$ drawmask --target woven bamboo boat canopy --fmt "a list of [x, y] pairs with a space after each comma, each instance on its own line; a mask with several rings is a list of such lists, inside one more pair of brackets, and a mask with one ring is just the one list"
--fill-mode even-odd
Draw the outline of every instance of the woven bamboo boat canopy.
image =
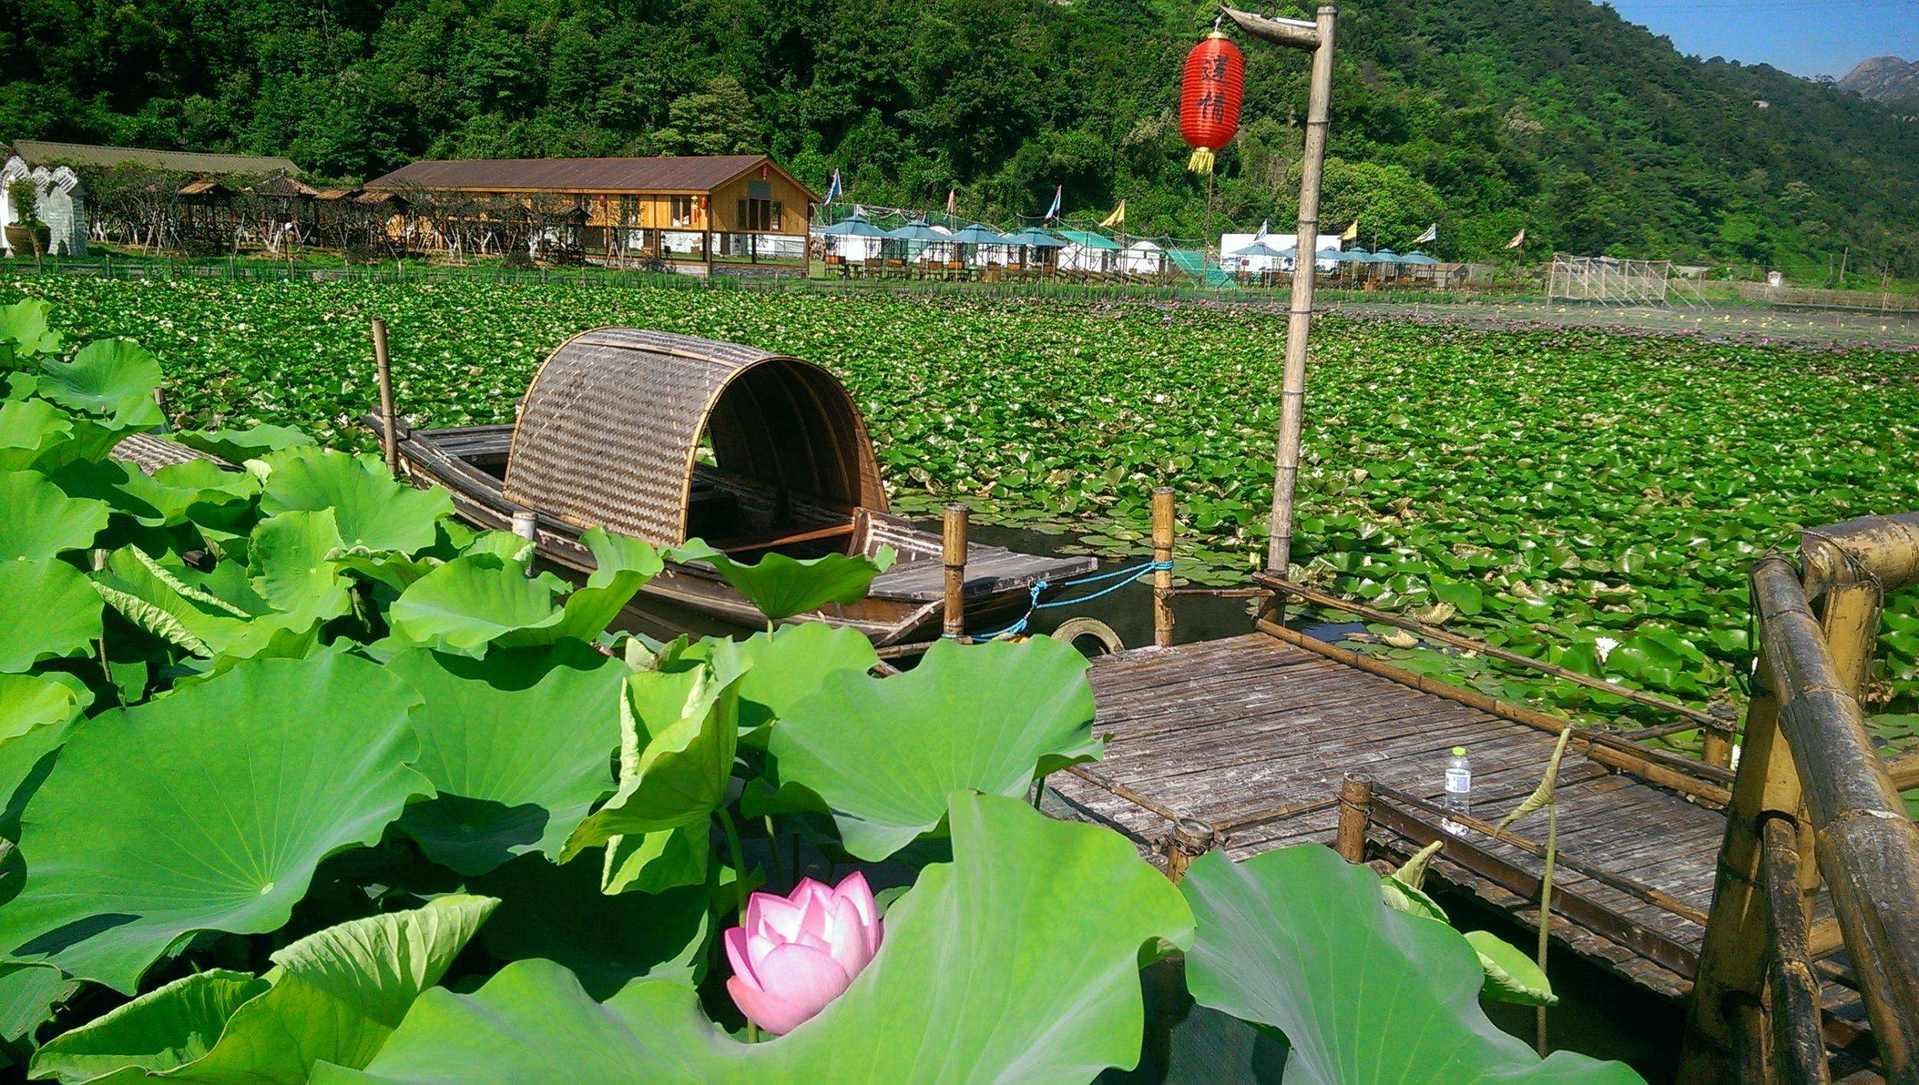
[[752, 347], [634, 328], [599, 328], [579, 334], [561, 346], [543, 363], [532, 381], [514, 432], [503, 489], [507, 500], [584, 529], [599, 525], [662, 546], [686, 542], [696, 460], [703, 432], [709, 436], [719, 470], [828, 506], [885, 510], [887, 503], [867, 428], [849, 393], [834, 376], [812, 363]]

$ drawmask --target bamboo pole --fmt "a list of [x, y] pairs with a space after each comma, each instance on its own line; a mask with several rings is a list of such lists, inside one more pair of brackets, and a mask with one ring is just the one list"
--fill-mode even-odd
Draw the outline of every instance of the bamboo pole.
[[397, 476], [398, 466], [396, 415], [389, 359], [386, 325], [382, 318], [374, 317], [370, 323], [375, 355], [377, 380], [380, 400], [380, 415], [382, 423], [382, 448], [388, 471]]
[[1765, 1037], [1767, 1080], [1805, 1085], [1823, 1085], [1830, 1080], [1821, 1026], [1820, 985], [1811, 963], [1807, 919], [1798, 882], [1800, 862], [1797, 828], [1789, 818], [1767, 818], [1763, 828], [1760, 870], [1769, 921], [1766, 941], [1769, 959], [1764, 1015], [1770, 1026]]
[[1350, 863], [1358, 864], [1364, 862], [1367, 831], [1371, 816], [1372, 794], [1372, 780], [1368, 777], [1349, 773], [1343, 778], [1340, 796], [1335, 848], [1338, 854]]
[[945, 506], [943, 519], [942, 552], [944, 571], [943, 632], [944, 638], [955, 639], [963, 637], [965, 624], [964, 581], [968, 547], [967, 539], [969, 510], [964, 504], [953, 503]]
[[[1295, 496], [1300, 457], [1306, 372], [1315, 275], [1293, 274], [1283, 377], [1280, 432], [1278, 442], [1267, 568], [1283, 576], [1288, 572], [1291, 554]], [[1295, 252], [1316, 252], [1321, 183], [1328, 128], [1337, 7], [1323, 4], [1317, 11], [1317, 39], [1313, 54]]]
[[1152, 549], [1154, 562], [1161, 567], [1153, 571], [1153, 625], [1155, 646], [1163, 648], [1171, 647], [1174, 642], [1174, 616], [1171, 604], [1172, 573], [1170, 567], [1173, 557], [1175, 534], [1175, 502], [1172, 487], [1156, 487], [1152, 494]]
[[1163, 843], [1169, 879], [1176, 883], [1180, 881], [1192, 862], [1219, 843], [1219, 834], [1208, 823], [1192, 818], [1181, 818], [1174, 822]]
[[1753, 574], [1754, 594], [1760, 609], [1764, 650], [1774, 661], [1780, 705], [1779, 725], [1798, 762], [1820, 869], [1831, 892], [1847, 951], [1854, 963], [1886, 1075], [1891, 1081], [1919, 1081], [1919, 830], [1910, 819], [1867, 732], [1862, 711], [1828, 651], [1822, 627], [1809, 608], [1804, 590], [1788, 561], [1775, 557], [1760, 561]]

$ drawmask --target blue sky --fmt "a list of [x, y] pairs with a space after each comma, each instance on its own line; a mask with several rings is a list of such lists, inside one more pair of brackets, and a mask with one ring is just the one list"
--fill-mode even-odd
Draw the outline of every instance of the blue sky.
[[1680, 52], [1705, 57], [1720, 56], [1749, 63], [1767, 63], [1794, 74], [1842, 76], [1863, 58], [1888, 54], [1919, 60], [1919, 0], [1612, 0], [1612, 6], [1626, 19], [1671, 38]]

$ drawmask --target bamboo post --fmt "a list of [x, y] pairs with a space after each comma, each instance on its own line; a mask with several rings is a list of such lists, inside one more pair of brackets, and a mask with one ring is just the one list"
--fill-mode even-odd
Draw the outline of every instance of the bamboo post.
[[1210, 850], [1219, 843], [1219, 834], [1209, 823], [1189, 817], [1182, 817], [1174, 822], [1163, 843], [1167, 864], [1167, 875], [1175, 884], [1182, 879], [1193, 861]]
[[534, 552], [529, 552], [525, 565], [525, 575], [531, 577], [535, 575], [535, 554], [537, 550], [537, 517], [533, 511], [516, 511], [512, 514], [511, 529], [513, 534], [534, 544]]
[[1371, 818], [1372, 796], [1372, 782], [1370, 777], [1348, 773], [1343, 779], [1340, 794], [1335, 849], [1339, 855], [1352, 864], [1364, 863], [1368, 828]]
[[1715, 722], [1704, 726], [1702, 730], [1702, 758], [1705, 763], [1721, 768], [1730, 767], [1737, 729], [1736, 711], [1730, 706], [1714, 703], [1707, 709]]
[[1767, 940], [1769, 962], [1763, 1016], [1770, 1020], [1765, 1042], [1765, 1080], [1807, 1085], [1824, 1085], [1830, 1078], [1821, 1028], [1820, 983], [1813, 969], [1805, 914], [1800, 905], [1798, 873], [1802, 861], [1796, 846], [1800, 835], [1790, 818], [1767, 818], [1763, 827], [1760, 869], [1769, 919]]
[[964, 585], [967, 554], [968, 510], [964, 504], [952, 503], [944, 507], [942, 550], [944, 570], [943, 636], [948, 639], [961, 639], [964, 634], [965, 620]]
[[[1281, 413], [1267, 567], [1284, 576], [1290, 563], [1295, 494], [1300, 457], [1306, 372], [1315, 275], [1293, 275], [1283, 377]], [[1324, 154], [1327, 141], [1337, 7], [1323, 4], [1317, 11], [1317, 37], [1313, 55], [1295, 250], [1316, 252], [1318, 219]]]
[[382, 451], [389, 472], [397, 476], [398, 468], [396, 417], [385, 322], [381, 317], [373, 317], [371, 324], [371, 331], [374, 347], [382, 426]]
[[1170, 567], [1173, 557], [1175, 533], [1175, 502], [1173, 488], [1162, 486], [1154, 489], [1152, 496], [1152, 554], [1156, 566], [1153, 575], [1153, 614], [1154, 642], [1157, 647], [1172, 647], [1174, 640], [1174, 617], [1171, 604], [1172, 573]]

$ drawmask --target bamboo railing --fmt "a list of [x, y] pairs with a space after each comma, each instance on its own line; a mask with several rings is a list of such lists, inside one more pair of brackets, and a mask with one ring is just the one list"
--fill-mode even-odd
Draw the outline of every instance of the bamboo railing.
[[[1892, 1082], [1919, 1082], [1919, 831], [1908, 816], [1887, 766], [1872, 745], [1858, 699], [1868, 678], [1885, 596], [1919, 581], [1919, 512], [1855, 520], [1803, 534], [1799, 567], [1780, 554], [1763, 558], [1751, 571], [1753, 603], [1761, 630], [1759, 662], [1717, 870], [1713, 903], [1689, 1012], [1681, 1082], [1828, 1082], [1815, 957], [1844, 945], [1866, 1007], [1883, 1074]], [[1812, 901], [1822, 883], [1829, 891], [1836, 922], [1813, 923]]]

